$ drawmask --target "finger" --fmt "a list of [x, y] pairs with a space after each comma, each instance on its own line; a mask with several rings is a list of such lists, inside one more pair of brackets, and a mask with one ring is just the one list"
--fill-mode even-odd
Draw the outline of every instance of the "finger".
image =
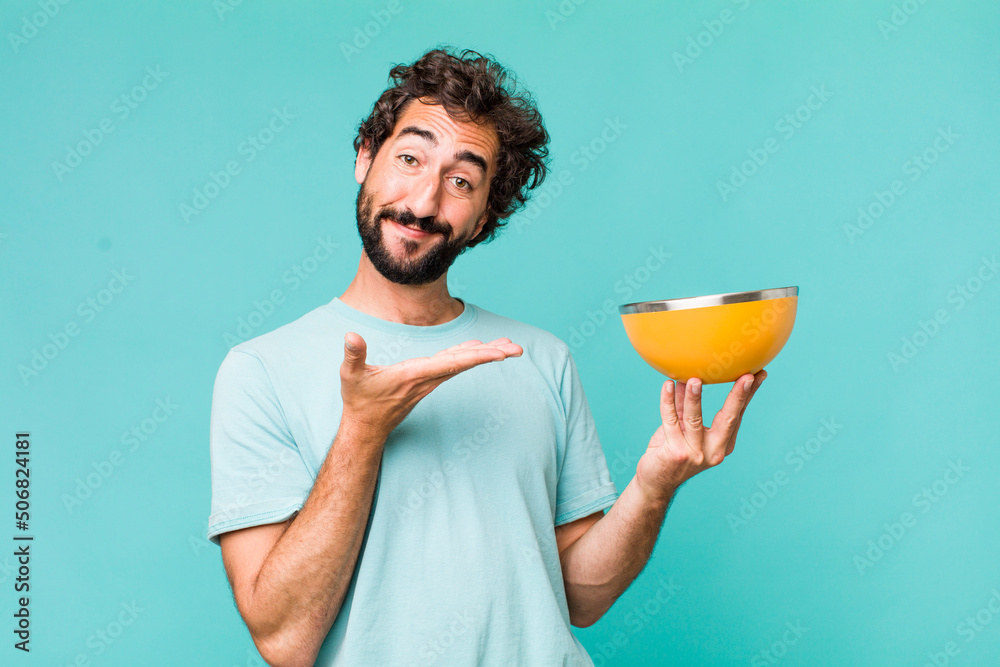
[[766, 371], [761, 370], [755, 376], [749, 394], [741, 409], [732, 434], [727, 444], [725, 455], [727, 456], [733, 452], [735, 448], [736, 440], [743, 416], [750, 401], [762, 384], [767, 375]]
[[755, 378], [749, 374], [745, 374], [737, 379], [727, 397], [722, 408], [713, 418], [710, 429], [710, 435], [707, 454], [711, 459], [720, 452], [726, 452], [731, 451], [731, 446], [734, 442], [736, 430], [750, 396]]
[[[767, 377], [767, 373], [764, 369], [753, 375], [754, 379], [747, 400], [743, 406], [743, 411], [745, 411], [748, 404]], [[742, 411], [741, 416], [742, 418]]]
[[699, 378], [691, 378], [687, 383], [685, 395], [683, 420], [686, 438], [692, 441], [692, 445], [700, 447], [703, 445], [703, 424], [701, 400], [702, 389], [703, 385]]
[[675, 442], [679, 440], [686, 442], [682, 431], [680, 418], [677, 412], [675, 401], [675, 388], [673, 380], [668, 379], [661, 388], [660, 403], [660, 413], [662, 425], [665, 434], [668, 439]]
[[734, 427], [732, 435], [727, 444], [724, 454], [725, 456], [729, 456], [734, 451], [736, 442], [737, 435], [742, 421], [742, 415], [737, 420]]
[[457, 350], [474, 346], [482, 345], [483, 343], [478, 340], [470, 340], [439, 351], [432, 356], [435, 356], [450, 353]]
[[683, 407], [687, 384], [683, 382], [678, 381], [674, 389], [674, 403], [676, 412], [683, 428]]
[[455, 351], [448, 356], [448, 358], [455, 358], [455, 352], [462, 352], [484, 350], [488, 351], [495, 350], [500, 350], [504, 355], [488, 359], [480, 358], [471, 365], [464, 365], [454, 368], [453, 372], [447, 372], [443, 374], [434, 376], [438, 379], [442, 380], [447, 379], [473, 367], [482, 363], [488, 363], [492, 361], [500, 361], [506, 358], [521, 356], [523, 350], [519, 345], [510, 343], [495, 345], [485, 344], [470, 346]]
[[462, 349], [466, 349], [476, 347], [480, 348], [485, 347], [495, 347], [511, 343], [510, 338], [499, 338], [487, 343], [484, 343], [478, 340], [470, 340], [440, 351], [431, 356], [436, 356], [451, 353]]
[[364, 339], [358, 334], [354, 332], [346, 332], [345, 337], [344, 357], [343, 366], [348, 372], [352, 373], [364, 370], [367, 348]]
[[419, 379], [428, 380], [448, 375], [453, 376], [470, 369], [481, 364], [502, 360], [510, 356], [519, 356], [523, 350], [517, 344], [507, 344], [490, 347], [474, 347], [453, 352], [449, 354], [410, 360]]

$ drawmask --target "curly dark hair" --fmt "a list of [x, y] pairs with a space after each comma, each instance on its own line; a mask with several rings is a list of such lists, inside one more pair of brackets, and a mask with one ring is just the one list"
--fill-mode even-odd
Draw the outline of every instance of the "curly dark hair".
[[397, 64], [390, 70], [389, 79], [393, 84], [383, 92], [373, 106], [371, 114], [360, 123], [353, 145], [356, 153], [368, 141], [370, 156], [374, 157], [386, 139], [392, 135], [397, 119], [414, 99], [425, 98], [442, 105], [454, 119], [490, 123], [498, 135], [499, 147], [496, 170], [488, 193], [487, 221], [480, 233], [468, 242], [467, 248], [493, 239], [506, 223], [502, 222], [524, 206], [528, 198], [528, 191], [540, 186], [547, 173], [549, 136], [530, 93], [517, 89], [516, 78], [493, 58], [466, 48], [456, 55], [449, 46], [428, 51], [411, 65]]

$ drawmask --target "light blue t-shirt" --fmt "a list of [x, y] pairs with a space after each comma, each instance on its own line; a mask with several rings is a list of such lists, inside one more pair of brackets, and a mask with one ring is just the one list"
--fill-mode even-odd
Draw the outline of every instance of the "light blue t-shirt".
[[222, 362], [214, 387], [210, 429], [212, 500], [207, 537], [217, 544], [219, 533], [285, 520], [301, 509], [336, 434], [342, 410], [339, 376], [346, 331], [358, 332], [368, 344], [367, 363], [382, 365], [427, 355], [472, 338], [487, 342], [504, 336], [523, 347], [523, 355], [478, 366], [447, 380], [422, 399], [388, 438], [362, 549], [342, 608], [320, 650], [316, 665], [483, 665], [590, 666], [594, 664], [571, 631], [554, 527], [608, 508], [618, 498], [569, 347], [549, 332], [487, 311], [465, 301], [462, 315], [436, 326], [414, 326], [382, 320], [358, 311], [337, 298], [287, 325], [233, 347]]

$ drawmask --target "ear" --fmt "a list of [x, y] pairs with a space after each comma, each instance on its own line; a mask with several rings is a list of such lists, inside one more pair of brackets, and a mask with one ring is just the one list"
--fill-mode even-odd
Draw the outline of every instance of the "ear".
[[369, 153], [368, 148], [370, 144], [369, 140], [365, 139], [358, 152], [355, 164], [355, 175], [356, 181], [359, 185], [364, 182], [373, 160]]
[[483, 213], [478, 223], [474, 233], [471, 238], [476, 238], [480, 234], [486, 223], [488, 218], [489, 212], [489, 205]]

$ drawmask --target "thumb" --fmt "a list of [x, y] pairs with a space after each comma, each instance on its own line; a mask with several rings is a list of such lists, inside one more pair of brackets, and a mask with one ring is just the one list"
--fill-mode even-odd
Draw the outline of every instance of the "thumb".
[[365, 366], [366, 352], [366, 344], [363, 338], [359, 334], [352, 332], [348, 332], [345, 337], [344, 364], [351, 368], [362, 368]]

